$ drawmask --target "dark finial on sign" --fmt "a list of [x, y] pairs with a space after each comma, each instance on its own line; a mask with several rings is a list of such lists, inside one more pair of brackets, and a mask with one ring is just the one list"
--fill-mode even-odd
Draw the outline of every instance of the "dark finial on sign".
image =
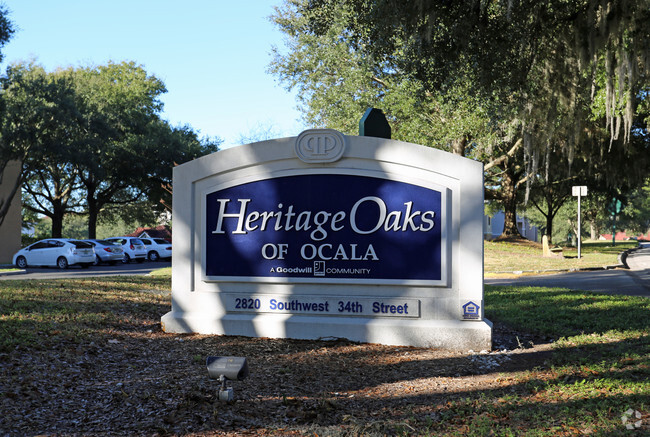
[[382, 138], [391, 139], [391, 128], [384, 114], [380, 109], [374, 108], [368, 108], [365, 112], [359, 123], [359, 136], [368, 136]]

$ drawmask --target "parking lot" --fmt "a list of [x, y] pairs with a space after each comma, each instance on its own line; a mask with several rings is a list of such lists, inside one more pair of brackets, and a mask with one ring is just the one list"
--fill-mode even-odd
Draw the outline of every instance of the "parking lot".
[[62, 270], [55, 267], [29, 267], [22, 271], [6, 273], [0, 273], [0, 280], [29, 279], [49, 279], [78, 278], [104, 276], [135, 275], [146, 275], [155, 270], [171, 266], [171, 261], [151, 262], [148, 261], [141, 263], [118, 264], [113, 266], [106, 265], [94, 266], [85, 269], [77, 266], [72, 266], [68, 269]]

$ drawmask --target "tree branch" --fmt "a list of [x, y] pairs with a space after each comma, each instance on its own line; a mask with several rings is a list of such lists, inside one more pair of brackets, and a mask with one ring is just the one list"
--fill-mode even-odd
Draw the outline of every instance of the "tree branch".
[[500, 156], [494, 160], [484, 165], [484, 172], [490, 169], [493, 167], [501, 164], [514, 155], [518, 149], [523, 145], [523, 139], [519, 138], [513, 146], [507, 153]]

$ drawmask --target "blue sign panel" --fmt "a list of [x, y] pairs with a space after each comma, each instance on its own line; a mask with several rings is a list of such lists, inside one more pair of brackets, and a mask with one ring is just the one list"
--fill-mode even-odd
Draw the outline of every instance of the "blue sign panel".
[[206, 194], [205, 273], [207, 277], [243, 277], [408, 280], [437, 281], [442, 279], [441, 192], [412, 184], [379, 178], [353, 175], [310, 174], [274, 178], [242, 184]]

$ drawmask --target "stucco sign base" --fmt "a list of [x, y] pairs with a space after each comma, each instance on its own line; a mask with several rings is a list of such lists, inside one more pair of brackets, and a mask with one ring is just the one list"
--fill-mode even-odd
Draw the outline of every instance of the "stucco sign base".
[[346, 136], [334, 130], [308, 130], [296, 137], [254, 143], [221, 151], [175, 167], [173, 180], [174, 254], [172, 262], [172, 310], [160, 319], [165, 332], [305, 339], [347, 338], [351, 341], [459, 350], [491, 348], [492, 324], [483, 317], [483, 164], [428, 147], [380, 138]]
[[180, 318], [168, 313], [162, 320], [165, 332], [188, 333], [196, 332], [205, 334], [224, 335], [238, 335], [252, 337], [285, 338], [312, 340], [328, 340], [334, 338], [345, 338], [353, 341], [391, 345], [439, 348], [453, 350], [477, 350], [490, 349], [492, 338], [491, 322], [485, 321], [478, 323], [453, 320], [432, 320], [422, 321], [350, 318], [346, 319], [328, 317], [285, 315], [229, 315], [219, 318], [210, 318], [206, 313], [192, 313], [180, 314]]

